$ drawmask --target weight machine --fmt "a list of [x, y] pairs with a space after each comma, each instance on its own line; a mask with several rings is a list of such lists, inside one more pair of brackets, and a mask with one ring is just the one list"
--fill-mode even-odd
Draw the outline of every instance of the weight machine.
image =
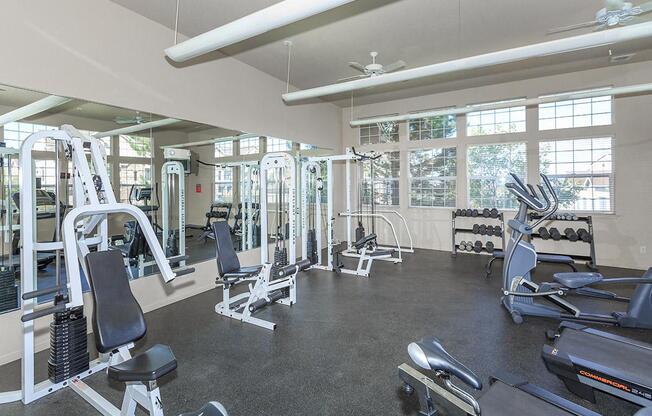
[[[185, 211], [185, 172], [183, 164], [177, 160], [165, 161], [161, 169], [162, 197], [162, 240], [167, 256], [186, 256], [185, 240], [186, 236]], [[171, 202], [176, 198], [177, 200], [177, 225], [176, 230], [171, 229]], [[180, 265], [185, 267], [185, 261], [181, 261]]]
[[[218, 271], [223, 289], [223, 300], [215, 306], [215, 313], [272, 330], [276, 329], [276, 324], [253, 316], [254, 312], [273, 303], [278, 303], [290, 306], [296, 303], [296, 274], [310, 266], [309, 260], [305, 259], [297, 263], [296, 254], [295, 220], [296, 214], [296, 166], [294, 158], [290, 154], [278, 152], [265, 154], [260, 163], [259, 175], [261, 222], [261, 266], [241, 267], [233, 246], [228, 225], [223, 222], [216, 222], [212, 225], [215, 237]], [[268, 173], [276, 174], [278, 181], [277, 218], [276, 228], [274, 232], [275, 242], [273, 261], [269, 262]], [[230, 291], [233, 286], [249, 282], [247, 291], [232, 297]], [[285, 201], [287, 188], [287, 202]], [[283, 206], [287, 203], [287, 209]]]
[[[63, 125], [60, 129], [33, 133], [22, 143], [20, 155], [21, 177], [20, 219], [22, 235], [21, 266], [23, 342], [22, 361], [22, 382], [20, 390], [0, 393], [0, 404], [21, 400], [27, 404], [68, 386], [101, 413], [105, 415], [134, 415], [136, 402], [146, 408], [151, 415], [163, 415], [157, 384], [128, 383], [122, 412], [83, 382], [84, 378], [118, 364], [133, 363], [129, 351], [133, 342], [116, 349], [118, 353], [107, 353], [81, 367], [83, 371], [72, 371], [60, 380], [35, 382], [35, 319], [55, 314], [83, 312], [83, 301], [81, 268], [86, 278], [90, 276], [85, 258], [92, 251], [105, 251], [109, 250], [108, 215], [120, 213], [134, 217], [142, 231], [164, 281], [168, 282], [179, 276], [193, 272], [194, 268], [182, 268], [172, 271], [170, 264], [184, 259], [166, 257], [146, 214], [136, 206], [117, 202], [108, 176], [103, 144], [98, 139], [81, 133], [71, 125]], [[32, 151], [36, 143], [46, 139], [54, 140], [56, 149], [62, 149], [67, 160], [72, 163], [73, 179], [72, 187], [73, 207], [65, 216], [53, 242], [38, 242], [36, 234], [36, 198]], [[53, 287], [38, 289], [36, 282], [36, 259], [38, 252], [55, 251], [57, 260], [62, 251], [65, 259], [67, 281], [62, 284], [58, 270], [56, 283]], [[36, 309], [37, 297], [51, 294], [55, 297], [47, 306]], [[85, 329], [80, 335], [85, 348], [86, 334]], [[57, 179], [61, 170], [57, 159]], [[59, 184], [54, 197], [59, 200]], [[60, 204], [56, 204], [58, 221]]]

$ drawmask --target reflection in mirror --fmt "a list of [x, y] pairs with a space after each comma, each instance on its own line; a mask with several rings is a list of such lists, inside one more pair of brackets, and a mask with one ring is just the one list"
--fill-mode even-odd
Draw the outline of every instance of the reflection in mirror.
[[[145, 112], [61, 97], [0, 85], [0, 229], [2, 241], [0, 248], [0, 312], [18, 309], [20, 292], [20, 255], [21, 239], [19, 203], [21, 192], [33, 192], [37, 215], [34, 224], [38, 242], [44, 243], [61, 240], [60, 224], [73, 206], [73, 168], [67, 148], [48, 138], [36, 143], [32, 150], [34, 182], [30, 189], [20, 189], [19, 151], [24, 140], [35, 132], [58, 129], [65, 124], [72, 125], [83, 134], [98, 138], [103, 144], [105, 161], [112, 189], [118, 201], [139, 207], [148, 217], [168, 258], [176, 257], [173, 267], [214, 259], [215, 246], [210, 225], [216, 221], [227, 221], [236, 250], [248, 250], [261, 246], [259, 161], [264, 154], [270, 152], [288, 152], [299, 158], [301, 154], [314, 155], [327, 152], [310, 145], [283, 139], [251, 134], [162, 116]], [[131, 278], [135, 279], [156, 272], [152, 254], [137, 223], [128, 215], [114, 214], [108, 217], [109, 248], [120, 251]], [[36, 258], [37, 272], [33, 286], [40, 290], [66, 283], [63, 254], [53, 252], [39, 252]], [[277, 218], [277, 207], [273, 202], [269, 207], [270, 222]], [[38, 296], [39, 302], [52, 300], [57, 292]], [[83, 291], [89, 288], [85, 279], [82, 283]], [[270, 230], [278, 224], [270, 224]]]

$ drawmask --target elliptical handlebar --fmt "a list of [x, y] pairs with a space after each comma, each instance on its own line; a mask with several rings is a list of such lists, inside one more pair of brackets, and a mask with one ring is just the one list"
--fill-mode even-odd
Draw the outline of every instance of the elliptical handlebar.
[[351, 150], [353, 154], [354, 155], [360, 158], [360, 160], [374, 160], [378, 159], [382, 157], [382, 153], [378, 153], [378, 154], [372, 156], [367, 154], [362, 153], [358, 153], [355, 149], [355, 147], [352, 147]]
[[540, 213], [542, 216], [538, 221], [529, 227], [531, 230], [551, 217], [557, 211], [559, 204], [559, 199], [549, 179], [545, 174], [540, 174], [543, 184], [537, 184], [536, 187], [530, 184], [525, 185], [517, 175], [510, 173], [515, 182], [506, 184], [507, 189], [515, 195], [523, 203], [533, 210]]

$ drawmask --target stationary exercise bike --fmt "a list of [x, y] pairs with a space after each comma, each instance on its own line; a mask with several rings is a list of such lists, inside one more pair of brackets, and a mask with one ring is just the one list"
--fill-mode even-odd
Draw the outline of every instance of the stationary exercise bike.
[[[517, 216], [508, 222], [512, 232], [507, 244], [506, 257], [503, 268], [503, 292], [502, 303], [510, 313], [514, 322], [518, 324], [523, 323], [523, 316], [528, 315], [565, 320], [610, 324], [625, 327], [645, 328], [652, 329], [652, 267], [642, 278], [633, 277], [604, 279], [600, 273], [558, 273], [554, 275], [554, 282], [537, 284], [531, 280], [531, 273], [537, 265], [537, 254], [533, 245], [523, 239], [529, 236], [537, 226], [548, 219], [557, 211], [559, 200], [547, 176], [541, 175], [545, 187], [526, 185], [515, 175], [511, 174], [515, 182], [506, 184], [509, 191], [516, 196], [520, 203]], [[579, 307], [564, 298], [571, 294], [629, 302], [627, 312], [614, 312], [609, 315], [582, 312]], [[637, 284], [632, 297], [628, 299], [609, 292], [589, 287], [596, 284]], [[541, 214], [541, 218], [532, 225], [528, 224], [528, 210], [532, 210]], [[552, 306], [536, 303], [537, 297], [550, 302]]]

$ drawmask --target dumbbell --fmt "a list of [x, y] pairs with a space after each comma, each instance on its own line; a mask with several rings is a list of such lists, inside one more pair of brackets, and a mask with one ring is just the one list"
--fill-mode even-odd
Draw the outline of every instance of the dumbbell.
[[482, 235], [486, 235], [487, 233], [487, 226], [484, 224], [483, 224], [479, 226], [479, 233]]
[[572, 221], [576, 221], [580, 218], [575, 214], [571, 214], [571, 219]]
[[549, 229], [549, 231], [551, 238], [555, 241], [560, 241], [561, 239], [561, 234], [557, 228], [553, 227]]
[[547, 240], [551, 238], [551, 236], [548, 230], [544, 227], [540, 227], [538, 230], [539, 235], [543, 240]]
[[486, 244], [486, 249], [489, 253], [493, 253], [495, 248], [494, 243], [491, 241], [487, 241]]
[[579, 239], [578, 235], [575, 230], [574, 230], [571, 228], [567, 228], [564, 230], [564, 234], [568, 239], [569, 240], [574, 242], [578, 240]]
[[480, 225], [478, 224], [474, 224], [472, 228], [472, 232], [475, 234], [479, 234], [480, 232]]
[[490, 235], [490, 236], [494, 235], [494, 226], [492, 225], [488, 225], [486, 231], [486, 235]]
[[467, 242], [465, 246], [465, 250], [468, 252], [471, 252], [473, 249], [473, 243], [469, 241], [470, 242]]
[[490, 214], [491, 218], [497, 218], [499, 215], [499, 213], [497, 209], [496, 208], [492, 208], [490, 211]]
[[488, 218], [491, 216], [491, 213], [489, 209], [488, 208], [484, 208], [482, 212], [483, 217]]
[[474, 252], [478, 253], [482, 252], [483, 245], [481, 241], [477, 240], [474, 244], [473, 249]]
[[472, 209], [471, 211], [471, 215], [472, 217], [476, 217], [480, 214], [479, 213], [477, 209]]
[[462, 216], [462, 211], [461, 209], [457, 209], [455, 212], [456, 216]]
[[502, 227], [498, 225], [494, 227], [494, 236], [501, 237], [503, 232]]
[[465, 209], [461, 209], [461, 214], [459, 215], [463, 216], [467, 216], [467, 210]]
[[585, 242], [591, 242], [592, 238], [591, 234], [585, 229], [583, 228], [581, 228], [577, 230], [577, 234], [579, 238], [580, 239]]

